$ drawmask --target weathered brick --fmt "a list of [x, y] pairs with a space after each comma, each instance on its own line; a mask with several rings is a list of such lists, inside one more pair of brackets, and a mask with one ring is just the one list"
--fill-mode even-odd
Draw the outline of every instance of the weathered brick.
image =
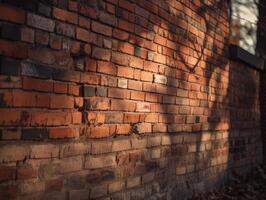
[[113, 141], [112, 150], [113, 151], [122, 151], [127, 150], [131, 148], [131, 145], [130, 140], [126, 139], [124, 140], [119, 140]]
[[73, 37], [71, 38], [75, 37], [75, 27], [69, 24], [67, 24], [60, 22], [56, 22], [55, 29], [56, 33], [70, 37]]
[[17, 178], [20, 179], [27, 179], [36, 178], [37, 176], [37, 171], [30, 166], [24, 165], [26, 166], [22, 166], [17, 169]]
[[90, 198], [95, 199], [93, 198], [98, 198], [106, 195], [108, 190], [107, 189], [107, 185], [102, 185], [100, 186], [96, 186], [92, 188], [91, 189], [90, 194]]
[[83, 86], [83, 96], [85, 97], [89, 97], [97, 95], [96, 94], [96, 88], [95, 87], [87, 86]]
[[93, 47], [92, 52], [92, 57], [102, 60], [107, 61], [109, 61], [111, 57], [111, 53], [110, 50], [105, 49], [96, 47]]
[[70, 172], [79, 171], [83, 169], [83, 163], [84, 161], [83, 156], [77, 156], [73, 157], [63, 158], [60, 163], [61, 169], [61, 173], [66, 173]]
[[5, 166], [1, 166], [0, 169], [0, 181], [1, 183], [6, 181], [13, 180], [15, 179], [16, 175], [16, 169], [15, 167]]
[[93, 142], [92, 145], [91, 153], [94, 154], [101, 154], [108, 153], [112, 151], [112, 142], [110, 141], [107, 141], [103, 142]]
[[150, 108], [150, 103], [138, 102], [136, 106], [136, 112], [150, 112], [151, 106]]
[[125, 182], [123, 181], [118, 181], [114, 182], [110, 184], [109, 183], [108, 189], [109, 193], [112, 193], [120, 191], [124, 189], [125, 187]]
[[111, 36], [112, 34], [112, 28], [103, 24], [99, 23], [95, 21], [92, 21], [91, 28], [93, 32], [94, 30], [94, 32], [102, 34], [107, 36]]
[[83, 154], [87, 154], [87, 153], [91, 152], [91, 145], [90, 143], [76, 142], [72, 142], [74, 143], [65, 144], [60, 147], [60, 157], [64, 157], [75, 156]]
[[89, 190], [87, 189], [83, 189], [79, 190], [70, 190], [69, 195], [69, 200], [87, 200], [89, 197]]
[[148, 147], [152, 147], [161, 145], [161, 140], [162, 140], [161, 136], [152, 136], [148, 137], [148, 144], [147, 142]]
[[23, 160], [28, 157], [29, 157], [30, 151], [30, 150], [29, 146], [25, 145], [1, 145], [0, 150], [0, 161], [1, 163], [4, 162], [18, 161]]
[[30, 146], [31, 151], [30, 156], [32, 158], [49, 158], [58, 157], [59, 155], [59, 146], [52, 144], [35, 144]]
[[126, 184], [127, 188], [131, 188], [139, 186], [141, 183], [141, 177], [134, 177], [132, 178], [128, 178], [126, 182]]
[[100, 156], [96, 157], [90, 156], [86, 158], [85, 164], [85, 168], [90, 169], [94, 169], [108, 167], [115, 166], [116, 164], [116, 159], [115, 155], [108, 155], [104, 156]]
[[28, 13], [27, 16], [27, 21], [28, 25], [33, 27], [41, 29], [47, 31], [53, 32], [55, 27], [55, 22], [53, 20], [37, 15], [30, 13]]

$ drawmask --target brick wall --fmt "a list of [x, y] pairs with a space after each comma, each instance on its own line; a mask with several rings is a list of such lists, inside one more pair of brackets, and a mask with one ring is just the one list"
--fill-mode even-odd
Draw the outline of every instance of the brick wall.
[[0, 70], [0, 199], [98, 199], [102, 200], [135, 199], [182, 199], [195, 191], [208, 190], [225, 182], [230, 171], [246, 172], [262, 160], [262, 148], [260, 132], [259, 72], [244, 64], [229, 60], [227, 39], [229, 32], [226, 1], [215, 2], [211, 1], [178, 1], [96, 0], [85, 1], [63, 0], [35, 1], [2, 0], [0, 6], [1, 33], [0, 46], [1, 61]]

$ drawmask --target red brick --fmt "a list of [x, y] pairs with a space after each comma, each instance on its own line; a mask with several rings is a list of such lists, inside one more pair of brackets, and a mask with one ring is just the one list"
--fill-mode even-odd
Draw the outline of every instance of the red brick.
[[78, 2], [71, 0], [68, 2], [68, 6], [69, 10], [74, 11], [78, 11]]
[[104, 98], [94, 97], [90, 97], [89, 99], [88, 97], [89, 103], [89, 108], [86, 109], [90, 110], [106, 110], [110, 109], [110, 104], [108, 99]]
[[21, 40], [26, 42], [33, 43], [34, 43], [35, 33], [36, 32], [32, 29], [25, 27], [21, 29]]
[[130, 44], [125, 42], [125, 43], [120, 42], [119, 44], [118, 42], [118, 51], [119, 51], [123, 53], [128, 53], [126, 54], [134, 55], [134, 46]]
[[50, 128], [49, 131], [49, 138], [54, 139], [73, 138], [78, 137], [78, 133], [77, 129], [73, 128]]
[[18, 190], [17, 186], [13, 185], [2, 185], [4, 186], [0, 186], [0, 193], [2, 198], [5, 199], [13, 199], [17, 197]]
[[123, 100], [118, 100], [112, 99], [111, 102], [111, 110], [127, 111], [131, 111], [130, 112], [134, 111], [136, 106], [135, 102]]
[[111, 4], [107, 3], [106, 6], [107, 12], [109, 12], [111, 14], [115, 14], [115, 6]]
[[135, 28], [134, 24], [128, 22], [122, 19], [119, 19], [118, 23], [118, 27], [123, 30], [130, 32], [134, 32], [134, 26]]
[[130, 1], [123, 0], [119, 0], [119, 6], [129, 11], [134, 12], [135, 10], [135, 5], [134, 4], [129, 2]]
[[15, 125], [19, 124], [19, 123], [21, 119], [21, 112], [19, 111], [3, 109], [1, 109], [0, 112], [1, 112], [0, 119], [0, 124], [3, 125]]
[[85, 71], [89, 71], [96, 72], [97, 64], [96, 60], [92, 59], [86, 59], [85, 62]]
[[80, 124], [82, 121], [82, 113], [80, 112], [76, 112], [72, 113], [72, 123], [75, 124]]
[[34, 169], [30, 166], [21, 166], [23, 167], [19, 167], [17, 170], [17, 178], [20, 179], [28, 179], [37, 177], [37, 173], [35, 169]]
[[100, 83], [100, 76], [91, 74], [87, 74], [83, 73], [81, 79], [81, 80], [83, 83], [96, 85]]
[[79, 25], [84, 28], [89, 29], [90, 29], [90, 25], [91, 23], [90, 19], [80, 16], [79, 17]]
[[128, 83], [128, 88], [131, 89], [136, 90], [140, 90], [141, 92], [142, 88], [142, 82], [140, 81], [129, 80]]
[[79, 94], [80, 87], [77, 85], [69, 85], [68, 88], [68, 94], [76, 96], [80, 95]]
[[126, 99], [130, 98], [130, 91], [124, 89], [114, 88], [109, 88], [108, 91], [108, 97], [112, 97]]
[[0, 18], [1, 20], [11, 22], [20, 24], [24, 24], [25, 20], [25, 12], [23, 10], [13, 7], [5, 5], [1, 4], [3, 5], [0, 5]]
[[112, 36], [112, 28], [106, 25], [99, 23], [95, 21], [92, 21], [91, 28], [93, 32], [94, 30], [94, 32], [102, 34], [108, 36]]
[[131, 97], [129, 97], [133, 100], [143, 100], [144, 102], [145, 97], [145, 93], [144, 92], [136, 91], [131, 91]]
[[46, 32], [38, 30], [38, 31], [35, 32], [35, 42], [39, 44], [46, 45], [49, 43], [49, 34]]
[[124, 67], [122, 67], [118, 66], [118, 70], [117, 75], [121, 77], [129, 78], [133, 78], [133, 74], [134, 72], [132, 68]]
[[50, 95], [42, 94], [36, 94], [36, 107], [42, 107], [49, 108], [50, 106]]
[[89, 43], [93, 41], [96, 41], [97, 40], [96, 35], [95, 35], [90, 32], [86, 30], [81, 28], [77, 28], [76, 31], [76, 38], [78, 39], [86, 42]]
[[108, 126], [102, 126], [98, 127], [91, 127], [90, 130], [89, 137], [92, 138], [101, 138], [108, 137], [110, 135], [109, 128]]
[[0, 183], [11, 180], [14, 180], [16, 176], [16, 168], [14, 167], [5, 166], [1, 166], [0, 169]]
[[88, 6], [81, 6], [79, 10], [78, 11], [84, 15], [94, 19], [98, 18], [97, 17], [97, 11], [95, 9]]
[[64, 94], [67, 93], [68, 87], [69, 86], [65, 83], [54, 82], [54, 92], [56, 93], [60, 93]]
[[20, 59], [24, 59], [27, 58], [28, 52], [28, 50], [25, 45], [19, 42], [13, 42], [4, 40], [0, 40], [0, 54], [6, 56]]
[[118, 39], [121, 40], [127, 41], [129, 38], [129, 34], [126, 32], [118, 29], [114, 29], [113, 32], [113, 37]]
[[32, 112], [30, 116], [30, 125], [33, 126], [54, 126], [69, 125], [71, 122], [72, 121], [71, 114], [64, 112]]
[[140, 115], [139, 114], [131, 113], [125, 113], [124, 116], [124, 123], [131, 123], [129, 124], [134, 123], [138, 123], [140, 120]]
[[95, 112], [89, 112], [88, 115], [87, 119], [88, 119], [89, 124], [97, 125], [99, 124], [103, 124], [105, 121], [105, 115], [103, 113]]
[[110, 50], [105, 49], [96, 47], [93, 47], [92, 52], [92, 57], [102, 60], [109, 61], [111, 58], [111, 54]]
[[62, 21], [71, 23], [76, 24], [78, 23], [78, 15], [75, 13], [70, 12], [65, 10], [54, 7], [53, 12], [54, 17], [57, 19], [62, 20]]
[[36, 96], [35, 94], [31, 92], [15, 91], [13, 93], [13, 105], [16, 107], [32, 107], [36, 106]]
[[129, 61], [129, 66], [132, 67], [140, 69], [143, 69], [143, 60], [139, 58], [132, 56]]
[[141, 77], [139, 78], [143, 81], [145, 81], [152, 82], [153, 80], [153, 74], [150, 72], [142, 71], [141, 73]]
[[47, 92], [52, 92], [53, 90], [53, 82], [45, 80], [36, 79], [25, 77], [24, 76], [22, 84], [23, 88], [24, 89], [29, 90], [33, 90]]
[[45, 191], [49, 192], [52, 191], [60, 191], [63, 187], [63, 179], [61, 178], [55, 178], [57, 179], [52, 179], [45, 181]]
[[49, 107], [54, 108], [73, 108], [74, 106], [74, 98], [70, 96], [60, 95], [53, 95], [55, 96], [51, 96], [51, 106]]
[[156, 123], [158, 122], [158, 115], [156, 114], [146, 114], [145, 117], [145, 122]]
[[49, 43], [51, 48], [54, 49], [60, 50], [62, 47], [62, 40], [60, 36], [52, 35], [50, 37], [50, 42]]
[[109, 62], [105, 62], [99, 61], [97, 63], [97, 72], [103, 73], [105, 74], [116, 75], [117, 73], [117, 67], [113, 64]]
[[125, 135], [130, 134], [131, 126], [128, 124], [120, 124], [116, 126], [116, 134], [123, 135]]
[[128, 65], [128, 56], [125, 54], [120, 53], [112, 51], [112, 57], [111, 61], [117, 64], [122, 65]]
[[75, 97], [75, 101], [74, 104], [75, 102], [75, 107], [81, 108], [82, 106], [83, 108], [84, 103], [84, 99], [81, 97]]

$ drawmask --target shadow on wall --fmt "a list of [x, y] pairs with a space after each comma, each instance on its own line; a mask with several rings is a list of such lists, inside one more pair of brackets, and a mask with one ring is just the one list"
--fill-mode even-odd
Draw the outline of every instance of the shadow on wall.
[[[171, 156], [166, 168], [157, 173], [159, 177], [168, 177], [161, 183], [161, 187], [166, 189], [171, 197], [190, 194], [192, 192], [211, 189], [210, 184], [214, 188], [227, 180], [230, 168], [245, 166], [247, 170], [256, 160], [253, 155], [249, 155], [248, 148], [252, 135], [257, 135], [258, 123], [258, 88], [259, 84], [258, 73], [240, 63], [228, 61], [229, 18], [227, 14], [228, 6], [226, 2], [221, 0], [206, 4], [202, 1], [197, 1], [194, 6], [192, 2], [186, 2], [194, 8], [195, 13], [185, 13], [193, 15], [194, 20], [184, 15], [185, 10], [176, 10], [174, 6], [180, 6], [180, 2], [168, 1], [159, 1], [155, 2], [167, 11], [160, 10], [165, 19], [157, 18], [156, 25], [150, 27], [148, 20], [146, 26], [152, 30], [141, 33], [152, 35], [152, 39], [159, 41], [162, 49], [162, 54], [167, 55], [166, 65], [156, 63], [165, 70], [158, 72], [167, 77], [163, 82], [164, 86], [154, 83], [158, 98], [163, 102], [155, 111], [163, 116], [160, 122], [167, 122], [167, 130], [170, 140], [175, 133], [181, 135], [180, 131], [186, 134], [189, 145], [172, 145], [171, 149], [165, 149], [165, 153]], [[143, 46], [142, 40], [130, 39], [134, 45]], [[174, 42], [164, 41], [163, 37], [176, 41]], [[172, 173], [180, 173], [179, 177], [173, 177]], [[148, 54], [148, 58], [157, 59]], [[170, 105], [175, 101], [179, 105]], [[177, 114], [174, 109], [180, 110]], [[141, 3], [136, 3], [141, 7]], [[185, 20], [189, 22], [187, 26]], [[153, 13], [157, 13], [149, 9]], [[249, 148], [257, 148], [253, 146]]]

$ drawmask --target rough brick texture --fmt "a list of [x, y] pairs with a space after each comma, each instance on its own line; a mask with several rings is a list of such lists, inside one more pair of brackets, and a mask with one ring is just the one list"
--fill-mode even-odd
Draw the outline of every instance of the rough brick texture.
[[14, 1], [2, 0], [0, 7], [0, 62], [0, 199], [106, 199], [182, 199], [191, 195], [192, 191], [209, 189], [223, 184], [232, 169], [243, 172], [262, 160], [262, 149], [260, 125], [259, 72], [245, 64], [229, 60], [227, 39], [229, 32], [229, 21], [226, 1], [200, 1], [95, 0], [89, 1], [63, 0], [39, 1]]

